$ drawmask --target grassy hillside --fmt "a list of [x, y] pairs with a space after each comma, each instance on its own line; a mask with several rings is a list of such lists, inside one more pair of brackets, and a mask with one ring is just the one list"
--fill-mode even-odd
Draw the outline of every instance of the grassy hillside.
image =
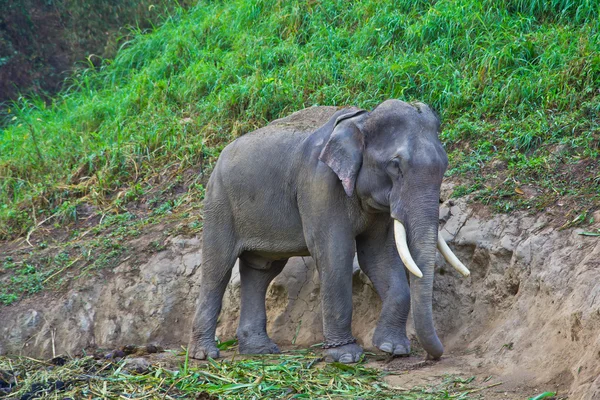
[[[236, 137], [276, 118], [311, 105], [356, 105], [369, 108], [387, 98], [418, 99], [437, 107], [444, 119], [442, 138], [450, 154], [451, 174], [459, 183], [455, 195], [475, 192], [475, 199], [507, 212], [519, 206], [540, 209], [562, 204], [570, 224], [589, 221], [588, 214], [600, 201], [600, 177], [597, 165], [600, 148], [600, 3], [595, 0], [507, 0], [371, 1], [353, 2], [331, 0], [315, 1], [206, 1], [188, 11], [180, 10], [152, 33], [136, 36], [121, 49], [114, 60], [79, 73], [64, 92], [49, 107], [40, 101], [21, 102], [10, 107], [10, 125], [0, 133], [0, 240], [26, 234], [42, 223], [69, 224], [85, 209], [104, 214], [121, 212], [128, 202], [138, 201], [164, 176], [177, 180], [183, 170], [199, 172], [210, 167], [224, 145]], [[200, 197], [203, 189], [195, 185]]]

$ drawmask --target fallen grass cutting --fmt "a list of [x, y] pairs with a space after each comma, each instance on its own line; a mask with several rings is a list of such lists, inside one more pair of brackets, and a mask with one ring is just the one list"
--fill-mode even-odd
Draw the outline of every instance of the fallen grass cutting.
[[600, 99], [600, 3], [592, 0], [523, 1], [517, 0], [364, 1], [352, 3], [336, 0], [318, 2], [265, 0], [260, 1], [239, 0], [228, 2], [203, 2], [188, 11], [180, 9], [152, 32], [136, 35], [122, 47], [114, 59], [71, 76], [68, 88], [48, 104], [39, 99], [24, 99], [8, 106], [5, 124], [0, 133], [0, 239], [12, 239], [30, 234], [39, 226], [68, 226], [81, 217], [82, 209], [91, 208], [100, 215], [119, 212], [124, 205], [151, 193], [153, 182], [170, 169], [209, 171], [220, 151], [229, 141], [274, 119], [311, 105], [355, 105], [369, 109], [386, 98], [424, 101], [438, 109], [444, 121], [442, 139], [449, 153], [451, 168], [447, 174], [458, 182], [454, 196], [473, 193], [473, 199], [505, 213], [517, 209], [543, 210], [560, 206], [569, 226], [589, 223], [590, 213], [599, 205]]
[[202, 364], [191, 364], [182, 356], [180, 367], [172, 369], [156, 362], [141, 370], [130, 367], [126, 359], [114, 362], [90, 357], [71, 359], [59, 356], [48, 362], [25, 357], [0, 357], [0, 394], [4, 394], [6, 398], [28, 399], [33, 398], [93, 398], [166, 399], [194, 398], [199, 399], [225, 398], [229, 399], [298, 398], [323, 399], [339, 398], [402, 399], [469, 399], [480, 398], [481, 392], [498, 385], [474, 386], [473, 378], [464, 379], [456, 376], [449, 376], [436, 386], [408, 389], [389, 386], [383, 379], [387, 373], [361, 364], [349, 365], [335, 363], [327, 364], [315, 353], [303, 351], [299, 353], [292, 353], [249, 359], [210, 360]]

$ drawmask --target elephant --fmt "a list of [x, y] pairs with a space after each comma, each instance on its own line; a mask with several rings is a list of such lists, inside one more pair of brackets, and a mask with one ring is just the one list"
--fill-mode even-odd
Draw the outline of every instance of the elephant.
[[312, 256], [316, 263], [321, 283], [320, 296], [325, 349], [328, 360], [349, 363], [357, 362], [364, 351], [351, 333], [353, 258], [357, 255], [360, 268], [368, 276], [382, 301], [382, 309], [372, 340], [375, 347], [394, 356], [410, 354], [410, 343], [406, 331], [406, 324], [411, 307], [417, 338], [431, 360], [443, 355], [443, 346], [437, 335], [432, 318], [432, 292], [437, 247], [449, 263], [466, 276], [470, 273], [451, 251], [438, 233], [440, 188], [449, 161], [439, 139], [440, 121], [436, 113], [424, 103], [390, 99], [369, 111], [353, 107], [338, 110], [324, 106], [325, 123], [319, 127], [299, 116], [277, 121], [273, 128], [266, 127], [239, 137], [224, 148], [209, 179], [204, 200], [203, 245], [200, 288], [188, 349], [192, 359], [219, 358], [214, 336], [223, 296], [235, 263], [239, 258], [241, 302], [240, 319], [237, 334], [240, 354], [278, 353], [280, 348], [267, 336], [265, 299], [268, 286], [292, 256]]

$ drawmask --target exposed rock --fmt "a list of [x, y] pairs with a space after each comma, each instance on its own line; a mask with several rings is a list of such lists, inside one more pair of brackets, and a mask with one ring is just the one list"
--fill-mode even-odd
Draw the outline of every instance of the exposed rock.
[[[558, 382], [569, 390], [573, 398], [595, 398], [600, 395], [600, 239], [579, 235], [580, 230], [555, 230], [545, 215], [533, 217], [523, 213], [485, 217], [475, 213], [462, 199], [443, 203], [442, 235], [471, 271], [471, 277], [463, 279], [438, 256], [434, 296], [434, 314], [436, 326], [447, 352], [471, 352], [473, 358], [492, 373], [507, 374], [536, 385]], [[201, 257], [201, 239], [170, 238], [165, 250], [151, 256], [147, 262], [137, 265], [131, 258], [112, 271], [71, 282], [71, 287], [63, 295], [43, 294], [0, 309], [0, 352], [47, 357], [52, 356], [52, 331], [56, 353], [74, 353], [89, 347], [116, 348], [127, 343], [155, 343], [166, 346], [186, 345], [199, 286]], [[269, 320], [268, 329], [274, 341], [283, 346], [293, 344], [306, 347], [322, 341], [321, 313], [319, 299], [320, 282], [312, 258], [293, 258], [268, 289], [267, 302]], [[353, 331], [360, 342], [369, 349], [380, 309], [380, 301], [367, 277], [357, 268], [353, 279], [354, 307]], [[239, 313], [239, 274], [236, 268], [226, 293], [217, 335], [224, 340], [234, 337]]]
[[150, 366], [151, 365], [149, 361], [142, 357], [137, 357], [133, 358], [126, 358], [124, 364], [124, 368], [131, 372], [139, 373], [143, 373], [147, 372]]

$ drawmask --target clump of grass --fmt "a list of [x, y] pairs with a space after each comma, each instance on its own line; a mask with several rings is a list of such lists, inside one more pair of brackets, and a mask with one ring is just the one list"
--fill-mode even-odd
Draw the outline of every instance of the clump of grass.
[[1, 285], [0, 290], [0, 304], [9, 305], [17, 301], [23, 296], [31, 295], [43, 290], [50, 280], [56, 276], [58, 272], [61, 272], [73, 265], [77, 260], [71, 261], [68, 254], [64, 252], [59, 252], [53, 257], [45, 257], [41, 258], [35, 262], [24, 261], [14, 262], [12, 257], [7, 257], [0, 263], [0, 275], [3, 279], [0, 280]]
[[207, 363], [191, 366], [186, 362], [176, 371], [155, 363], [140, 373], [127, 367], [126, 360], [114, 363], [87, 357], [75, 359], [55, 358], [50, 363], [22, 357], [0, 357], [0, 388], [12, 397], [29, 395], [38, 398], [90, 398], [148, 398], [152, 399], [203, 398], [251, 399], [264, 398], [374, 398], [425, 399], [432, 400], [454, 398], [468, 399], [470, 393], [486, 389], [472, 387], [473, 378], [448, 377], [434, 386], [412, 389], [392, 388], [383, 381], [384, 373], [377, 369], [367, 367], [363, 364], [349, 365], [334, 363], [324, 365], [315, 353], [287, 354], [250, 359], [228, 360], [217, 361], [209, 359]]
[[[487, 202], [504, 211], [524, 207], [542, 208], [567, 195], [578, 213], [593, 207], [600, 197], [598, 169], [588, 170], [578, 185], [574, 185], [570, 162], [598, 161], [600, 149], [600, 97], [597, 89], [600, 78], [600, 3], [591, 0], [521, 1], [472, 0], [347, 2], [328, 0], [322, 2], [237, 0], [230, 2], [205, 2], [190, 10], [175, 12], [162, 26], [147, 34], [139, 34], [125, 44], [115, 58], [98, 67], [78, 72], [67, 89], [49, 105], [37, 99], [19, 101], [10, 107], [10, 124], [0, 134], [0, 240], [26, 234], [41, 221], [56, 215], [54, 223], [71, 223], [74, 209], [85, 202], [106, 210], [139, 197], [138, 185], [145, 186], [170, 168], [195, 168], [199, 173], [210, 169], [221, 149], [234, 138], [285, 114], [312, 105], [354, 105], [370, 108], [387, 98], [425, 101], [439, 110], [444, 119], [443, 141], [450, 153], [451, 175], [469, 180], [479, 177], [491, 186]], [[510, 196], [500, 182], [516, 182], [538, 185], [543, 195], [533, 199], [522, 199], [512, 190]], [[501, 175], [484, 168], [496, 159], [507, 165]]]

